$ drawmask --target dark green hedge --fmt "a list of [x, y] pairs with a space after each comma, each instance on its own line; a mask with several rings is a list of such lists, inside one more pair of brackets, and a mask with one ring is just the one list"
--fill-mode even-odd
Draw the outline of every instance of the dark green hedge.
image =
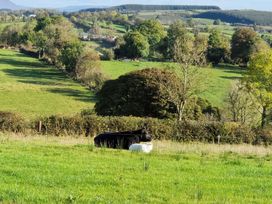
[[206, 122], [196, 121], [177, 122], [172, 120], [163, 120], [151, 118], [123, 117], [115, 117], [85, 116], [78, 115], [73, 117], [55, 116], [41, 118], [33, 122], [27, 122], [21, 117], [15, 114], [6, 112], [0, 112], [0, 131], [5, 131], [17, 133], [22, 133], [29, 132], [36, 133], [38, 132], [43, 135], [68, 136], [88, 136], [93, 137], [101, 133], [108, 132], [135, 130], [147, 125], [154, 139], [159, 140], [171, 140], [181, 142], [194, 142], [217, 143], [218, 136], [219, 134], [221, 143], [238, 144], [242, 143], [257, 144], [263, 144], [272, 145], [272, 128], [267, 128], [263, 130], [254, 130], [247, 126], [236, 123]]
[[221, 136], [221, 143], [239, 144], [240, 143], [254, 143], [256, 140], [256, 133], [249, 127], [235, 123], [206, 122], [194, 121], [189, 121], [178, 123], [172, 120], [162, 120], [151, 118], [123, 117], [103, 117], [95, 116], [81, 117], [77, 116], [73, 117], [66, 117], [52, 116], [47, 118], [42, 118], [42, 134], [47, 134], [59, 136], [62, 135], [83, 135], [92, 137], [103, 132], [110, 132], [130, 130], [135, 130], [141, 128], [146, 123], [154, 139], [161, 140], [172, 140], [182, 142], [202, 142], [213, 143], [217, 141], [218, 134]]
[[4, 131], [18, 133], [22, 133], [29, 129], [27, 122], [20, 116], [16, 114], [8, 112], [4, 112], [0, 111], [0, 131]]

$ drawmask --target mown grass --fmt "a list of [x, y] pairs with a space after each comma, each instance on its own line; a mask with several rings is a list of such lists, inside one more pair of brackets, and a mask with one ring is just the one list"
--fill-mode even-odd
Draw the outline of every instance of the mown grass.
[[36, 59], [29, 57], [14, 51], [6, 50], [0, 50], [0, 111], [9, 111], [19, 113], [26, 117], [31, 118], [42, 116], [46, 116], [54, 114], [62, 114], [69, 115], [77, 113], [86, 108], [93, 107], [94, 101], [94, 96], [92, 92], [70, 79], [64, 74], [53, 67], [50, 67], [40, 62]]
[[[234, 66], [226, 65], [222, 65], [214, 68], [199, 68], [200, 75], [203, 75], [203, 83], [202, 81], [204, 87], [203, 92], [199, 95], [207, 99], [214, 105], [220, 107], [224, 107], [224, 103], [228, 93], [234, 81], [240, 79], [244, 70], [240, 68]], [[153, 62], [121, 61], [103, 61], [102, 66], [104, 73], [109, 77], [114, 79], [119, 77], [119, 76], [129, 72], [146, 68], [159, 67], [157, 68], [170, 67], [176, 66], [171, 63]]]
[[167, 152], [154, 152], [148, 155], [118, 150], [98, 149], [86, 144], [63, 144], [51, 142], [44, 142], [45, 138], [40, 141], [19, 139], [14, 140], [2, 135], [1, 139], [0, 164], [0, 202], [7, 203], [124, 203], [271, 203], [272, 185], [270, 181], [272, 173], [271, 166], [272, 155], [261, 156], [237, 154], [229, 152], [215, 154], [211, 153]]

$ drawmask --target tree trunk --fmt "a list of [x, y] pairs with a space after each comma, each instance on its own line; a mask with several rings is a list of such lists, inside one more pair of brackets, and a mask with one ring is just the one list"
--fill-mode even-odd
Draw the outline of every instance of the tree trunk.
[[264, 128], [267, 123], [267, 107], [265, 106], [263, 106], [262, 115], [261, 127]]
[[184, 100], [182, 101], [181, 102], [179, 106], [178, 117], [178, 121], [182, 121], [184, 109], [185, 109], [186, 101]]

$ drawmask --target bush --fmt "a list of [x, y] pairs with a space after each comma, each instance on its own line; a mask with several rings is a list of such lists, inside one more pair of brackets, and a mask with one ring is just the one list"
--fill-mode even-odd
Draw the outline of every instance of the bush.
[[103, 73], [101, 69], [101, 65], [99, 56], [96, 52], [87, 49], [83, 52], [78, 61], [76, 67], [76, 71], [75, 69], [77, 79], [79, 80], [92, 89], [97, 91], [101, 88], [106, 78]]
[[150, 68], [132, 72], [122, 76], [115, 80], [106, 81], [101, 90], [97, 94], [98, 101], [95, 106], [96, 113], [103, 116], [127, 116], [146, 117], [167, 118], [175, 116], [177, 109], [172, 99], [176, 95], [180, 94], [180, 80], [176, 73], [168, 70], [154, 68]]
[[113, 50], [111, 49], [103, 49], [102, 52], [103, 56], [100, 58], [103, 60], [110, 60], [108, 61], [113, 60], [114, 60], [115, 56], [115, 54]]
[[210, 122], [188, 121], [179, 124], [175, 135], [173, 139], [180, 142], [190, 142], [194, 141], [199, 142], [216, 143], [218, 138], [216, 137], [220, 136], [220, 142], [223, 143], [237, 144], [244, 143], [253, 143], [255, 138], [255, 134], [250, 127], [244, 126], [237, 123], [230, 123]]
[[43, 118], [36, 122], [35, 124], [38, 124], [40, 120], [42, 122], [42, 126], [41, 133], [43, 134], [47, 134], [59, 136], [64, 135], [80, 135], [84, 134], [85, 130], [84, 121], [81, 117], [76, 116], [72, 117], [55, 116], [51, 116], [49, 117]]
[[267, 127], [263, 129], [261, 129], [256, 131], [257, 133], [256, 140], [255, 138], [254, 144], [258, 144], [271, 145], [272, 143], [272, 129], [271, 127]]
[[[186, 121], [177, 123], [177, 121], [171, 120], [164, 120], [153, 118], [125, 117], [102, 117], [94, 115], [88, 115], [84, 116], [78, 115], [73, 117], [55, 116], [46, 117], [34, 122], [36, 125], [32, 126], [37, 132], [39, 123], [41, 120], [42, 127], [40, 133], [44, 135], [48, 134], [58, 136], [88, 136], [92, 137], [105, 132], [112, 132], [134, 130], [139, 129], [146, 125], [154, 140], [171, 140], [181, 142], [193, 142], [216, 143], [218, 134], [221, 136], [221, 143], [236, 144], [246, 143], [253, 144], [261, 144], [272, 145], [272, 127], [254, 132], [250, 127], [236, 123], [205, 122], [193, 121]], [[0, 112], [0, 131], [7, 131], [17, 133], [23, 133], [27, 130], [31, 130], [25, 121], [19, 116], [15, 114], [7, 112]]]
[[0, 131], [5, 131], [17, 133], [22, 133], [26, 131], [27, 127], [27, 125], [23, 118], [22, 118], [18, 115], [13, 113], [7, 112], [0, 112]]
[[163, 120], [152, 118], [124, 117], [103, 117], [92, 115], [85, 116], [66, 117], [58, 116], [53, 116], [42, 119], [42, 134], [49, 134], [58, 136], [63, 135], [79, 135], [90, 136], [92, 137], [104, 132], [112, 132], [132, 130], [140, 129], [146, 124], [153, 139], [160, 140], [172, 140], [180, 142], [195, 142], [216, 143], [218, 134], [221, 136], [221, 143], [239, 144], [242, 143], [254, 143], [256, 140], [256, 135], [249, 127], [235, 123], [204, 122], [194, 121], [187, 121], [176, 124], [178, 122], [171, 120]]

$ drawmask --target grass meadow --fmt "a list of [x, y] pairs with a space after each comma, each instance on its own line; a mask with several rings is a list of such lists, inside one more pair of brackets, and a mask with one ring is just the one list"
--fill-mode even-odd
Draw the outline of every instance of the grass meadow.
[[94, 95], [87, 89], [67, 77], [61, 72], [55, 68], [48, 66], [33, 58], [24, 55], [18, 52], [7, 50], [0, 50], [0, 111], [9, 111], [19, 113], [26, 117], [31, 118], [42, 116], [46, 116], [54, 114], [64, 114], [69, 115], [77, 113], [82, 109], [86, 108], [93, 107], [94, 103]]
[[0, 134], [0, 164], [0, 202], [7, 203], [271, 203], [272, 185], [271, 181], [272, 171], [272, 147], [254, 147], [247, 145], [230, 146], [226, 145], [180, 144], [169, 142], [154, 142], [155, 148], [151, 154], [133, 153], [121, 150], [99, 149], [88, 143], [87, 138], [67, 138], [45, 137], [38, 136], [34, 137], [28, 137]]
[[[207, 99], [214, 105], [219, 107], [223, 107], [228, 93], [234, 81], [240, 79], [244, 71], [243, 69], [228, 65], [221, 65], [214, 68], [200, 68], [200, 72], [204, 81], [202, 82], [204, 87], [203, 91], [200, 96]], [[104, 73], [110, 78], [114, 79], [119, 77], [119, 76], [132, 71], [147, 68], [160, 67], [158, 68], [170, 67], [175, 68], [172, 63], [152, 62], [122, 61], [102, 61], [102, 65]]]
[[[30, 118], [36, 118], [42, 116], [47, 116], [55, 114], [72, 115], [80, 112], [81, 110], [94, 107], [95, 102], [95, 95], [89, 90], [78, 83], [72, 80], [60, 71], [53, 67], [48, 66], [34, 58], [28, 57], [18, 52], [9, 50], [0, 50], [0, 110], [19, 113], [25, 117]], [[223, 107], [224, 101], [233, 81], [240, 78], [243, 71], [237, 68], [225, 65], [215, 68], [202, 68], [201, 73], [204, 77], [205, 92], [199, 94], [213, 103], [213, 105]], [[102, 68], [104, 72], [109, 78], [114, 79], [123, 74], [136, 70], [153, 67], [168, 67], [170, 63], [151, 62], [117, 61], [102, 61]]]

